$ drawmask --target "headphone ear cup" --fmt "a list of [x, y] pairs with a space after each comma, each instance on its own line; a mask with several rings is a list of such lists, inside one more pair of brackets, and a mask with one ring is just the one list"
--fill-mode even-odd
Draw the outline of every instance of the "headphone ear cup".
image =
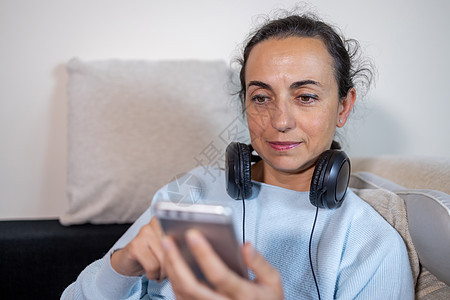
[[226, 181], [227, 192], [231, 198], [238, 200], [243, 198], [248, 199], [251, 195], [252, 191], [251, 174], [251, 153], [249, 147], [243, 143], [232, 142], [227, 146], [225, 156], [225, 163]]
[[345, 152], [336, 150], [326, 150], [318, 159], [311, 182], [310, 193], [310, 202], [315, 206], [321, 208], [335, 208], [340, 206], [345, 197], [350, 177], [351, 166], [350, 165], [350, 161]]
[[239, 143], [240, 150], [241, 172], [241, 187], [243, 195], [241, 195], [241, 199], [248, 199], [250, 198], [252, 193], [251, 170], [251, 151], [249, 147], [245, 144], [241, 143]]
[[317, 161], [312, 178], [310, 186], [310, 201], [313, 206], [321, 208], [324, 208], [321, 198], [322, 190], [326, 167], [328, 163], [329, 159], [329, 155], [328, 151], [326, 151], [320, 155]]

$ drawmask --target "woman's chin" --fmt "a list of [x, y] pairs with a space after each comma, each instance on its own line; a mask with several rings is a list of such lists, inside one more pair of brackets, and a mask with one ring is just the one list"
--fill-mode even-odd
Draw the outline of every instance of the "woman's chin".
[[315, 165], [312, 163], [304, 162], [282, 161], [274, 161], [269, 163], [270, 166], [276, 171], [282, 173], [292, 174], [296, 174], [301, 173], [308, 170]]

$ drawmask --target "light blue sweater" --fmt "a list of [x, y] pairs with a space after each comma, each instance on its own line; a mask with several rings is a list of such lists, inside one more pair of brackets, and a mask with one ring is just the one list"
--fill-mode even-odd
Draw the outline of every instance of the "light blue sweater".
[[[414, 290], [411, 270], [405, 245], [399, 234], [369, 205], [349, 190], [342, 206], [336, 209], [319, 209], [318, 217], [312, 244], [312, 259], [322, 299], [414, 299]], [[317, 294], [309, 263], [308, 248], [310, 235], [316, 209], [309, 201], [309, 192], [298, 192], [253, 181], [253, 198], [246, 200], [245, 237], [281, 274], [286, 299], [317, 299]], [[88, 266], [80, 275], [76, 281], [65, 290], [62, 299], [174, 299], [169, 280], [159, 283], [148, 281], [145, 276], [139, 277], [122, 276], [114, 271], [110, 263], [110, 256], [112, 252], [125, 246], [152, 217], [152, 208], [149, 208], [130, 228], [104, 257]], [[201, 189], [187, 189], [188, 199], [193, 199], [199, 202], [219, 204], [230, 206], [234, 212], [233, 218], [238, 239], [242, 241], [242, 202], [231, 199], [226, 193], [225, 186], [224, 171], [215, 170], [214, 176], [210, 173], [204, 173], [204, 169], [198, 168], [189, 173], [195, 180], [194, 186], [202, 185]], [[169, 185], [161, 189], [154, 197], [153, 204], [162, 200], [175, 200], [177, 186]], [[183, 182], [185, 188], [193, 183]]]

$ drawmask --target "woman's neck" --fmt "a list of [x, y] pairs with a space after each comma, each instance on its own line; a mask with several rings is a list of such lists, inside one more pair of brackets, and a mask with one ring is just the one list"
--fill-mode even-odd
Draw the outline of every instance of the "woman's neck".
[[274, 169], [267, 164], [262, 161], [252, 165], [252, 180], [253, 180], [280, 187], [297, 191], [310, 191], [310, 186], [311, 180], [314, 170], [314, 165], [301, 172], [295, 173], [280, 172], [280, 171]]

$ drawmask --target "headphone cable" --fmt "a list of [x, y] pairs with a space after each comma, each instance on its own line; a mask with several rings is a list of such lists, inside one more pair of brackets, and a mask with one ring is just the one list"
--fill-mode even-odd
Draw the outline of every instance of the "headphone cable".
[[316, 288], [319, 300], [321, 299], [320, 293], [317, 281], [314, 270], [312, 260], [312, 256], [311, 252], [312, 244], [313, 233], [315, 228], [316, 222], [317, 220], [319, 207], [317, 206], [313, 225], [312, 228], [310, 236], [309, 245], [309, 257], [310, 265]]
[[[312, 240], [318, 215], [318, 212], [319, 208], [317, 205], [316, 209], [315, 216], [310, 236], [309, 243], [309, 260], [312, 273], [319, 300], [321, 300], [320, 292], [319, 289], [316, 276], [315, 275], [314, 268], [312, 262]], [[242, 188], [243, 187], [239, 186], [240, 192], [241, 190], [242, 200], [242, 208], [243, 206], [242, 213], [243, 211], [242, 224], [243, 244], [245, 244], [245, 200], [244, 196], [242, 192]]]
[[243, 188], [239, 185], [240, 192], [242, 197], [243, 214], [242, 221], [242, 228], [243, 242], [243, 246], [245, 243], [245, 198], [242, 189]]
[[[239, 183], [238, 186], [242, 200], [242, 205], [243, 209], [242, 210], [243, 214], [242, 219], [242, 238], [243, 246], [245, 243], [245, 198], [242, 189], [242, 187]], [[237, 199], [239, 199], [238, 197]]]
[[243, 239], [243, 243], [244, 245], [246, 241], [245, 240], [245, 201], [243, 197], [242, 201], [243, 209], [243, 220], [242, 225]]

